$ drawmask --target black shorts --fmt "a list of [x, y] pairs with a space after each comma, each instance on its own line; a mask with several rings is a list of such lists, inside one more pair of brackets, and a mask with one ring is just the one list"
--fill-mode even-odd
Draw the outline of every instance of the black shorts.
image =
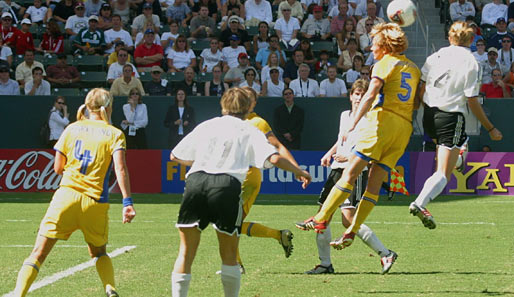
[[442, 111], [436, 107], [430, 107], [425, 104], [423, 119], [423, 123], [424, 131], [433, 139], [435, 139], [438, 145], [442, 145], [449, 148], [460, 147], [466, 142], [468, 138], [465, 131], [465, 118], [463, 114], [459, 112], [448, 112]]
[[242, 209], [242, 201], [240, 197], [241, 189], [241, 183], [235, 177], [225, 174], [210, 174], [203, 172], [196, 172], [189, 175], [185, 182], [185, 189], [176, 226], [179, 227], [192, 227], [196, 226], [202, 230], [206, 228], [209, 223], [213, 223], [216, 230], [232, 236], [235, 232], [240, 235], [243, 212]]
[[[368, 171], [363, 171], [358, 177], [353, 190], [349, 198], [345, 200], [341, 206], [342, 208], [353, 207], [357, 207], [364, 192], [367, 184]], [[326, 199], [328, 195], [334, 186], [341, 177], [344, 169], [340, 168], [335, 168], [337, 169], [332, 169], [323, 187], [318, 200], [318, 204], [322, 205]]]

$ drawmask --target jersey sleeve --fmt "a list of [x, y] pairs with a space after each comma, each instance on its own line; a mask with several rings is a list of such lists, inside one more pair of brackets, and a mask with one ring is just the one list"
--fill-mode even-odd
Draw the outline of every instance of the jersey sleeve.
[[268, 123], [263, 119], [259, 117], [256, 117], [251, 120], [252, 125], [254, 126], [262, 132], [265, 136], [269, 136], [268, 135], [272, 130]]
[[248, 153], [250, 160], [250, 165], [254, 166], [258, 168], [270, 168], [273, 166], [268, 162], [268, 158], [273, 154], [277, 153], [276, 149], [271, 145], [260, 131], [254, 128], [250, 136], [250, 149]]
[[65, 129], [54, 146], [53, 150], [58, 151], [61, 153], [65, 156], [67, 156], [68, 149], [66, 144], [69, 133], [69, 129], [67, 128], [65, 128]]
[[111, 154], [118, 150], [126, 150], [126, 141], [124, 133], [123, 134], [120, 130], [116, 129], [116, 133], [114, 137], [113, 141], [111, 145]]
[[383, 83], [386, 82], [391, 73], [394, 68], [389, 62], [390, 60], [386, 58], [384, 60], [384, 58], [377, 62], [373, 68], [372, 73], [372, 78], [376, 78], [380, 79]]
[[202, 125], [198, 125], [192, 132], [188, 134], [172, 149], [172, 153], [176, 158], [187, 161], [195, 161], [196, 152], [196, 148], [199, 143], [198, 139], [202, 139]]

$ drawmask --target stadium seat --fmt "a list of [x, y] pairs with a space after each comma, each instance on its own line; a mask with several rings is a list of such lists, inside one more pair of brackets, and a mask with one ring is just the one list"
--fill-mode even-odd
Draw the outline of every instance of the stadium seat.
[[104, 72], [86, 72], [82, 71], [81, 73], [80, 71], [81, 81], [81, 85], [84, 87], [102, 87], [106, 86], [106, 80], [107, 74]]
[[314, 42], [311, 42], [311, 48], [313, 52], [315, 55], [319, 54], [320, 51], [325, 50], [330, 54], [334, 51], [334, 45], [332, 41], [318, 41]]
[[139, 73], [140, 77], [140, 81], [143, 82], [151, 81], [152, 80], [151, 73], [149, 72], [141, 72]]
[[184, 73], [182, 72], [170, 72], [172, 73], [168, 73], [167, 77], [168, 81], [179, 82], [184, 80]]
[[[57, 55], [46, 55], [44, 58], [43, 62], [42, 62], [45, 67], [52, 65], [55, 65], [57, 61]], [[70, 65], [73, 63], [73, 56], [71, 55], [67, 55], [67, 64]]]
[[72, 54], [72, 49], [71, 42], [70, 40], [66, 38], [63, 43], [64, 53], [68, 55], [71, 54]]
[[187, 37], [191, 36], [190, 35], [190, 31], [189, 27], [180, 26], [179, 29], [179, 34], [183, 35]]
[[248, 35], [254, 37], [252, 36], [258, 35], [259, 31], [258, 30], [258, 26], [253, 26], [251, 27], [246, 27], [246, 32], [247, 30]]
[[76, 57], [75, 58], [73, 64], [77, 67], [79, 71], [105, 71], [105, 66], [106, 62], [104, 57], [102, 56], [98, 56], [80, 55]]
[[316, 79], [319, 83], [328, 77], [327, 75], [323, 73], [320, 73], [316, 75]]
[[79, 96], [82, 94], [79, 88], [53, 88], [51, 93], [53, 94], [51, 95], [70, 96]]
[[197, 56], [206, 48], [210, 48], [210, 41], [208, 40], [193, 40], [191, 43], [191, 48], [195, 53]]
[[198, 74], [196, 78], [198, 82], [204, 82], [211, 81], [213, 77], [212, 72], [208, 72], [206, 73], [202, 73]]
[[40, 35], [40, 26], [35, 25], [30, 27], [29, 31], [32, 35], [34, 39], [40, 39], [42, 35], [41, 33]]

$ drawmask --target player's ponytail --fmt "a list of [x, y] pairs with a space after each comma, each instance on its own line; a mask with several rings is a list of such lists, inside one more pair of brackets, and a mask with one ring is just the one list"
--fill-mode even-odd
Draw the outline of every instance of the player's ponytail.
[[106, 122], [106, 123], [110, 123], [109, 115], [107, 111], [107, 108], [112, 106], [113, 101], [113, 97], [107, 90], [100, 88], [95, 88], [90, 91], [87, 95], [85, 99], [85, 105], [90, 113], [95, 113], [99, 114], [100, 118]]
[[79, 121], [87, 118], [85, 114], [86, 106], [85, 104], [82, 104], [79, 108], [77, 112], [77, 117], [76, 115], [77, 121]]
[[474, 32], [472, 27], [465, 22], [461, 21], [457, 21], [452, 24], [449, 31], [448, 36], [450, 44], [454, 45], [461, 46], [469, 47], [473, 41], [474, 37]]
[[101, 106], [100, 109], [100, 115], [102, 119], [103, 120], [107, 123], [110, 123], [107, 113], [106, 108], [103, 106]]

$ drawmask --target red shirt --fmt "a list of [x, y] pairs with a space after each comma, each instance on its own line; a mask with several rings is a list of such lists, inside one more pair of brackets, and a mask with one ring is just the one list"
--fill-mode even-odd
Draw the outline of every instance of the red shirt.
[[55, 53], [63, 53], [64, 51], [64, 36], [62, 35], [57, 36], [59, 37], [54, 37], [46, 33], [44, 33], [43, 38], [41, 45], [42, 50], [51, 51]]
[[16, 37], [15, 45], [16, 45], [15, 49], [17, 55], [22, 55], [26, 53], [24, 52], [28, 49], [34, 50], [34, 43], [32, 34], [30, 32], [24, 33], [23, 31], [19, 30], [18, 31]]
[[[487, 98], [504, 98], [503, 89], [498, 85], [495, 86], [492, 81], [491, 83], [487, 83], [482, 85], [480, 92], [485, 94], [486, 99]], [[510, 88], [507, 86], [505, 86], [506, 90], [510, 93]]]
[[6, 43], [10, 43], [11, 44], [7, 44], [12, 48], [14, 48], [16, 45], [16, 36], [20, 30], [19, 30], [16, 28], [11, 26], [10, 28], [6, 29], [2, 26], [1, 30], [2, 36], [2, 41], [5, 46]]
[[[150, 48], [146, 48], [148, 47], [143, 43], [136, 48], [134, 54], [134, 58], [152, 56], [160, 53], [160, 54], [164, 55], [163, 49], [161, 45], [153, 44], [152, 44]], [[137, 64], [137, 67], [146, 67], [159, 66], [161, 65], [161, 61], [156, 61], [156, 62], [148, 64], [143, 65], [141, 64]]]

